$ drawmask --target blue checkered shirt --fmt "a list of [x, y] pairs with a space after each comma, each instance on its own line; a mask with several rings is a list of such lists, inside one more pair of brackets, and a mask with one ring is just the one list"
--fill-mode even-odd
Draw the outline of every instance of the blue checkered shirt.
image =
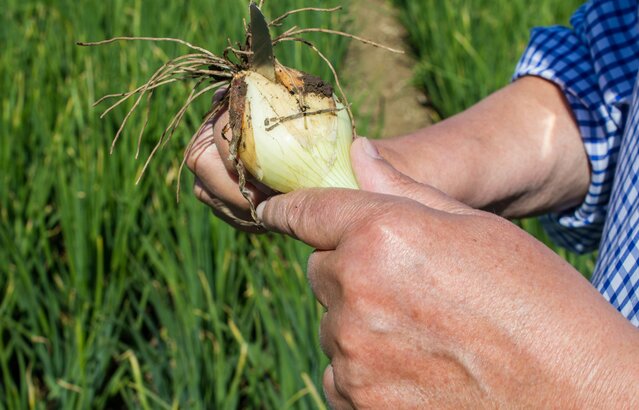
[[533, 29], [528, 47], [517, 66], [514, 78], [530, 75], [539, 76], [555, 83], [562, 89], [574, 113], [591, 165], [591, 183], [583, 203], [574, 209], [544, 217], [543, 221], [547, 231], [557, 243], [580, 254], [599, 248], [599, 254], [592, 282], [605, 298], [635, 325], [639, 327], [639, 55], [639, 0], [592, 0], [576, 11], [571, 20], [572, 28], [557, 26]]

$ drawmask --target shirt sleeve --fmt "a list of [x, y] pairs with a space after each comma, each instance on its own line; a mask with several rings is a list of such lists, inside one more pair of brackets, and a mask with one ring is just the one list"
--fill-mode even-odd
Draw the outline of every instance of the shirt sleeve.
[[564, 93], [576, 119], [591, 166], [591, 181], [585, 200], [575, 208], [541, 217], [547, 232], [556, 243], [575, 252], [582, 253], [594, 250], [598, 247], [606, 217], [619, 148], [637, 67], [637, 56], [629, 56], [626, 51], [628, 41], [638, 42], [636, 27], [629, 26], [635, 21], [633, 13], [637, 13], [637, 1], [613, 1], [590, 1], [575, 12], [571, 20], [572, 28], [557, 26], [533, 29], [529, 43], [515, 70], [514, 80], [524, 76], [537, 76], [555, 83]]

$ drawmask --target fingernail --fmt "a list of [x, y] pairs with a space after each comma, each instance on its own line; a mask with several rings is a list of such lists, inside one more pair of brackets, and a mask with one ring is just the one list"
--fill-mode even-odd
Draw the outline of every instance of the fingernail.
[[382, 158], [379, 153], [379, 152], [373, 143], [368, 139], [364, 137], [361, 137], [364, 151], [369, 157], [376, 159], [380, 159]]
[[262, 221], [263, 219], [263, 214], [265, 206], [267, 201], [264, 201], [259, 204], [258, 205], [256, 209], [256, 213], [259, 220]]

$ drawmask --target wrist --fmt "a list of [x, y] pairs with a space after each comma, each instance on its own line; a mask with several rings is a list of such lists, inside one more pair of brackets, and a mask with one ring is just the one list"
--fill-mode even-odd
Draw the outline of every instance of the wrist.
[[499, 91], [467, 110], [435, 125], [408, 135], [376, 142], [381, 154], [397, 169], [419, 182], [432, 185], [456, 199], [476, 208], [483, 208], [510, 218], [569, 208], [579, 203], [587, 191], [590, 173], [588, 160], [572, 113], [559, 89], [553, 84], [538, 78], [526, 77]]

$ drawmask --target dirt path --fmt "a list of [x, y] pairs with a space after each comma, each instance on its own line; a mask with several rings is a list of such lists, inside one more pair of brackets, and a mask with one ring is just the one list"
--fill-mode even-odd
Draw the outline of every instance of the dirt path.
[[419, 101], [424, 98], [421, 92], [410, 84], [414, 62], [404, 42], [405, 30], [396, 17], [396, 10], [385, 0], [351, 0], [350, 12], [352, 15], [353, 25], [349, 31], [377, 42], [407, 51], [402, 55], [393, 53], [354, 41], [350, 44], [346, 63], [342, 73], [348, 85], [346, 91], [352, 101], [357, 102], [360, 108], [359, 117], [370, 117], [372, 122], [369, 133], [385, 137], [408, 133], [431, 123], [429, 112]]

